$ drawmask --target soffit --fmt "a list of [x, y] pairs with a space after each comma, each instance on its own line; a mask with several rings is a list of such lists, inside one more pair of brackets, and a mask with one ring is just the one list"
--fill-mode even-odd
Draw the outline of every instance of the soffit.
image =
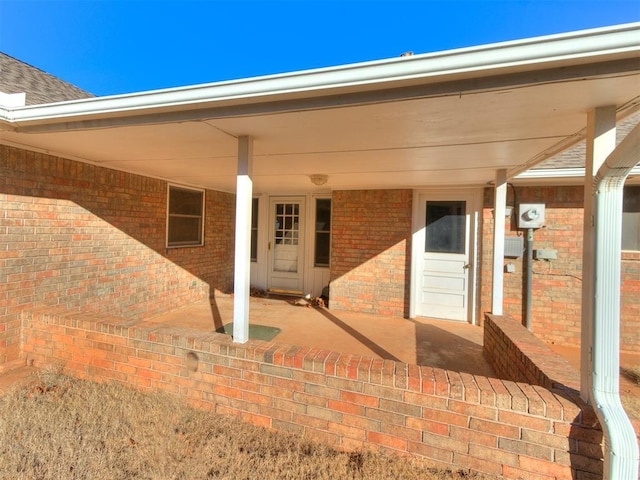
[[310, 183], [308, 174], [326, 173], [330, 180], [322, 189], [425, 187], [451, 185], [481, 185], [493, 180], [497, 168], [520, 169], [548, 149], [571, 138], [585, 127], [587, 110], [602, 105], [623, 105], [632, 101], [640, 83], [638, 74], [610, 77], [437, 96], [360, 105], [144, 125], [124, 125], [94, 129], [37, 133], [2, 132], [5, 141], [51, 152], [112, 168], [223, 191], [235, 191], [237, 136], [248, 135], [254, 137], [254, 189], [258, 192], [319, 190]]
[[[18, 122], [15, 128], [0, 132], [4, 142], [111, 168], [222, 191], [235, 191], [237, 137], [249, 134], [254, 140], [254, 191], [290, 193], [360, 188], [421, 188], [452, 185], [483, 185], [495, 179], [495, 169], [507, 169], [512, 176], [528, 169], [581, 140], [588, 111], [598, 106], [617, 105], [622, 114], [640, 103], [640, 63], [637, 57], [617, 62], [549, 68], [510, 75], [479, 74], [478, 78], [415, 85], [372, 91], [370, 85], [357, 92], [319, 96], [317, 91], [302, 99], [299, 92], [278, 101], [253, 103], [247, 98], [241, 98], [236, 106], [213, 107], [205, 98], [200, 109], [192, 103], [177, 112], [175, 104], [165, 108], [122, 110], [110, 116], [105, 112], [88, 119], [85, 115]], [[318, 173], [329, 175], [329, 182], [323, 187], [312, 186], [309, 175]], [[43, 107], [61, 110], [64, 104]], [[79, 100], [81, 106], [94, 100]]]

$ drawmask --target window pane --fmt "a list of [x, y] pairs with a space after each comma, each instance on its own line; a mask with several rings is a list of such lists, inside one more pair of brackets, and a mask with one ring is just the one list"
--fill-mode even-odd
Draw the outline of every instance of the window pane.
[[316, 230], [321, 231], [330, 231], [331, 219], [331, 199], [318, 199], [316, 202]]
[[201, 225], [201, 218], [195, 217], [170, 217], [169, 226], [169, 245], [197, 245], [201, 244], [201, 234], [202, 230]]
[[257, 233], [258, 235], [257, 229], [255, 230], [252, 229], [251, 234], [251, 261], [257, 261]]
[[330, 234], [326, 232], [317, 232], [315, 239], [315, 266], [329, 266], [330, 262]]
[[640, 251], [640, 186], [626, 186], [624, 189], [623, 204], [622, 227], [622, 249], [627, 250]]
[[252, 208], [251, 227], [254, 228], [258, 228], [258, 200], [259, 199], [256, 198], [252, 199]]
[[426, 233], [425, 252], [446, 253], [465, 253], [466, 219], [466, 205], [464, 201], [428, 201], [426, 204]]
[[168, 225], [168, 233], [167, 246], [176, 246], [203, 245], [202, 233], [204, 204], [204, 192], [177, 187], [169, 186]]
[[252, 206], [251, 229], [251, 261], [257, 262], [257, 248], [258, 226], [258, 210], [259, 200], [255, 197], [252, 201]]
[[199, 191], [194, 191], [172, 187], [170, 188], [169, 211], [170, 214], [193, 215], [202, 216], [202, 201], [203, 193]]
[[331, 217], [331, 199], [316, 199], [315, 235], [314, 265], [318, 267], [328, 267], [330, 263], [330, 233], [331, 227], [330, 223]]

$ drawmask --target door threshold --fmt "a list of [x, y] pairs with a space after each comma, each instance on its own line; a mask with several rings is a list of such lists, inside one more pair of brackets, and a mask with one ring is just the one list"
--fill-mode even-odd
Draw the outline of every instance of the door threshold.
[[281, 289], [268, 289], [267, 292], [270, 293], [287, 295], [298, 296], [302, 296], [304, 292], [300, 291]]

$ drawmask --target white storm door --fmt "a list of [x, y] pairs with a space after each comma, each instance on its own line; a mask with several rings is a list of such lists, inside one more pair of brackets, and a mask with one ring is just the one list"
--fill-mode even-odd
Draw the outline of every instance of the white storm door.
[[304, 252], [304, 225], [305, 201], [304, 197], [271, 198], [270, 205], [270, 228], [268, 248], [268, 290], [277, 292], [303, 294]]
[[424, 228], [424, 241], [421, 247], [421, 263], [419, 270], [418, 298], [416, 314], [420, 316], [466, 321], [468, 317], [470, 260], [470, 220], [469, 203], [466, 199], [454, 200], [429, 199], [428, 195], [420, 195], [420, 214]]

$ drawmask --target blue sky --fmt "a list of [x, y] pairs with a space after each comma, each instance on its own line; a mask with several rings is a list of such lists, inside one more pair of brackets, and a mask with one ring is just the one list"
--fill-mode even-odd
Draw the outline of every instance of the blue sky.
[[507, 0], [496, 1], [394, 0], [324, 0], [236, 1], [206, 0], [164, 1], [136, 0], [0, 0], [0, 50], [97, 95], [105, 95], [203, 83], [395, 57], [406, 51], [423, 53], [590, 28], [640, 21], [640, 0]]

